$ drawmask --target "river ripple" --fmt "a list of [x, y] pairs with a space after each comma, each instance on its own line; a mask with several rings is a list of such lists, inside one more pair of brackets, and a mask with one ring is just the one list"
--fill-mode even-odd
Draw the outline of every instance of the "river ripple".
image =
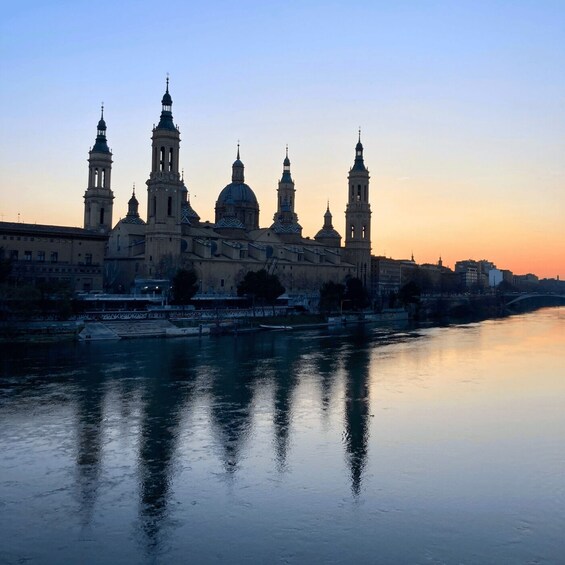
[[477, 324], [392, 332], [372, 327], [333, 331], [271, 333], [219, 338], [188, 338], [6, 347], [0, 348], [0, 562], [17, 563], [563, 563], [565, 513], [565, 310], [557, 308]]

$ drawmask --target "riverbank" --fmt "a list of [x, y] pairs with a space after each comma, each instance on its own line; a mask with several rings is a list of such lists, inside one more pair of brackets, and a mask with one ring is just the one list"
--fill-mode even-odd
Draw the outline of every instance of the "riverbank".
[[411, 304], [406, 309], [384, 309], [378, 313], [345, 313], [326, 316], [320, 314], [298, 313], [291, 315], [263, 315], [257, 311], [253, 316], [248, 313], [237, 316], [234, 311], [208, 313], [193, 312], [190, 317], [142, 317], [143, 312], [118, 312], [96, 319], [65, 321], [41, 320], [0, 322], [0, 343], [79, 341], [91, 341], [156, 337], [166, 338], [211, 335], [232, 335], [271, 330], [303, 330], [315, 328], [358, 324], [421, 323], [427, 325], [444, 325], [465, 323], [504, 317], [549, 306], [560, 306], [559, 302], [545, 300], [519, 303], [512, 311], [498, 296], [455, 296], [451, 297], [426, 297], [418, 304]]

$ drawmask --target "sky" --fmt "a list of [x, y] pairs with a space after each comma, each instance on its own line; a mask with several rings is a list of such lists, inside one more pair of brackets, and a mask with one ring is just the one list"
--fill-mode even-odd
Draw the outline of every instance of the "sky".
[[372, 254], [436, 263], [440, 255], [449, 267], [462, 258], [487, 259], [515, 273], [565, 277], [565, 1], [311, 1], [134, 1], [22, 1], [5, 3], [0, 28], [0, 220], [82, 226], [89, 150], [94, 143], [101, 102], [105, 105], [108, 143], [113, 153], [114, 222], [125, 215], [134, 182], [142, 216], [146, 216], [146, 182], [150, 169], [151, 129], [159, 119], [167, 72], [170, 76], [174, 119], [181, 131], [180, 161], [193, 206], [203, 220], [214, 220], [214, 203], [222, 188], [231, 181], [231, 168], [239, 139], [246, 180], [260, 200], [260, 226], [270, 226], [276, 207], [276, 190], [287, 143], [296, 191], [296, 210], [305, 236], [313, 237], [322, 225], [328, 199], [335, 227], [343, 236], [348, 175], [360, 126], [366, 163], [371, 173]]

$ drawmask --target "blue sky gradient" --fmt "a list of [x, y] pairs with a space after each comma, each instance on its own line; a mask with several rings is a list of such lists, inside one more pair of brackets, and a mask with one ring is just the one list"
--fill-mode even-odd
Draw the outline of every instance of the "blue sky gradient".
[[347, 173], [352, 163], [357, 129], [361, 125], [367, 165], [371, 171], [372, 235], [373, 253], [402, 258], [414, 253], [417, 261], [436, 261], [440, 253], [448, 264], [469, 257], [489, 259], [516, 272], [532, 271], [545, 276], [565, 275], [565, 2], [558, 2], [258, 2], [18, 2], [4, 6], [1, 27], [1, 71], [0, 212], [5, 220], [45, 223], [82, 224], [82, 198], [86, 185], [88, 148], [93, 145], [100, 104], [104, 100], [109, 144], [114, 154], [113, 181], [115, 222], [124, 215], [134, 182], [145, 215], [145, 182], [149, 173], [151, 128], [158, 120], [166, 73], [170, 73], [174, 117], [181, 130], [181, 160], [193, 205], [203, 219], [213, 220], [214, 199], [229, 181], [238, 138], [248, 182], [256, 192], [261, 208], [260, 225], [270, 225], [276, 204], [276, 188], [287, 142], [297, 189], [296, 208], [306, 236], [320, 229], [328, 198], [337, 230], [343, 233]]

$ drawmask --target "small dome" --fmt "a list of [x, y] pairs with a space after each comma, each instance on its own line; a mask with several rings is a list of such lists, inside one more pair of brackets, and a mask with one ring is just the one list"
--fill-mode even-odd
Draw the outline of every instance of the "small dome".
[[284, 160], [283, 163], [284, 166], [290, 166], [290, 161], [288, 157], [288, 155], [287, 155]]
[[97, 128], [99, 130], [105, 130], [107, 129], [105, 120], [102, 118], [101, 118], [98, 123]]

